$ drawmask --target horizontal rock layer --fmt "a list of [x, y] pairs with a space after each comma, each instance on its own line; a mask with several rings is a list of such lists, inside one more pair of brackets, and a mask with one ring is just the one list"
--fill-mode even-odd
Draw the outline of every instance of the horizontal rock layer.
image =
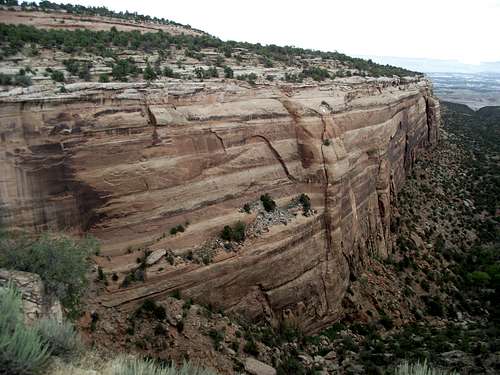
[[[172, 265], [163, 258], [146, 272], [147, 281], [124, 288], [111, 287], [101, 301], [104, 306], [113, 307], [152, 296], [159, 298], [179, 288], [184, 295], [256, 318], [296, 317], [307, 330], [318, 329], [339, 317], [342, 312], [341, 302], [351, 277], [357, 274], [369, 256], [386, 256], [392, 250], [389, 238], [391, 200], [402, 184], [420, 149], [436, 144], [439, 121], [439, 103], [434, 99], [428, 81], [345, 83], [310, 86], [245, 86], [227, 82], [140, 84], [67, 86], [68, 93], [47, 97], [27, 94], [4, 98], [0, 112], [0, 190], [1, 219], [9, 225], [40, 230], [51, 228], [87, 231], [102, 240], [102, 258], [97, 260], [107, 272], [125, 273], [135, 267], [136, 248], [167, 249], [174, 254], [185, 254], [201, 247], [219, 234], [223, 226], [241, 220], [251, 224], [256, 216], [239, 210], [245, 203], [258, 200], [261, 194], [268, 193], [282, 206], [304, 192], [310, 197], [315, 214], [308, 216], [298, 215], [286, 225], [274, 225], [266, 232], [249, 238], [236, 252], [218, 251], [212, 263], [205, 265], [188, 262]], [[173, 236], [167, 234], [171, 228], [188, 222], [187, 231]]]

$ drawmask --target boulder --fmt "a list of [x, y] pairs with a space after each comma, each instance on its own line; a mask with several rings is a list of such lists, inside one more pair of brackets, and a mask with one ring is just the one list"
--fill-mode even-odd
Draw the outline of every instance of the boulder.
[[162, 257], [166, 255], [166, 250], [164, 249], [154, 250], [148, 257], [147, 256], [146, 263], [149, 267], [159, 261]]
[[268, 365], [253, 358], [250, 357], [245, 360], [245, 369], [249, 374], [256, 375], [276, 375], [276, 369]]
[[54, 297], [47, 294], [41, 277], [37, 274], [19, 271], [15, 271], [0, 269], [0, 287], [6, 287], [9, 283], [13, 283], [20, 292], [22, 297], [22, 306], [26, 324], [31, 324], [38, 319], [47, 318], [54, 319], [61, 323], [63, 318], [62, 308], [59, 300]]

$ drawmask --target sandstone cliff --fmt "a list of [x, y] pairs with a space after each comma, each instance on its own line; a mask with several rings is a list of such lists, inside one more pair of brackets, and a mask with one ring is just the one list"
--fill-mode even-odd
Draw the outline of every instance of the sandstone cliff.
[[[161, 298], [177, 289], [198, 301], [212, 304], [256, 318], [275, 319], [298, 319], [306, 330], [317, 330], [342, 315], [342, 300], [350, 281], [361, 271], [368, 256], [385, 257], [391, 251], [390, 230], [390, 207], [393, 196], [400, 188], [420, 150], [436, 143], [440, 118], [439, 105], [427, 80], [371, 80], [354, 78], [316, 85], [248, 85], [231, 81], [184, 82], [175, 80], [154, 83], [66, 84], [67, 93], [47, 95], [27, 88], [15, 95], [2, 95], [0, 117], [0, 216], [8, 225], [41, 230], [52, 228], [90, 232], [103, 242], [103, 252], [96, 262], [108, 273], [118, 276], [99, 301], [108, 308], [150, 297]], [[282, 209], [283, 217], [261, 225], [262, 217], [256, 204], [249, 214], [240, 209], [245, 203], [257, 202], [263, 193], [269, 193]], [[239, 220], [247, 222], [248, 239], [240, 246], [227, 246], [216, 239], [223, 227]], [[151, 250], [156, 259], [146, 264], [145, 281], [119, 287], [123, 279], [138, 267], [136, 259], [147, 256]], [[311, 198], [313, 213], [307, 216], [293, 209], [291, 202], [304, 192]], [[170, 236], [170, 228], [188, 223], [185, 232]], [[196, 262], [196, 254], [206, 254], [206, 262]]]

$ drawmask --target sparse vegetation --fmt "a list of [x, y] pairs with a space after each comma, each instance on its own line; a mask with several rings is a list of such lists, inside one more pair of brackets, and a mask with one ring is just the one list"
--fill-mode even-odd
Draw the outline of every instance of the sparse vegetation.
[[155, 319], [160, 320], [164, 320], [166, 317], [166, 312], [165, 308], [161, 305], [157, 304], [154, 300], [148, 299], [146, 299], [143, 303], [136, 311], [136, 316], [141, 314], [144, 313], [152, 315]]
[[13, 285], [9, 285], [5, 288], [0, 288], [0, 366], [2, 373], [9, 374], [39, 374], [45, 369], [48, 364], [49, 356], [49, 350], [35, 330], [29, 327], [25, 326], [21, 308], [21, 297], [19, 293]]
[[0, 240], [0, 267], [4, 268], [36, 273], [40, 275], [48, 291], [58, 297], [66, 308], [73, 310], [77, 308], [81, 296], [87, 283], [86, 275], [89, 267], [90, 255], [98, 252], [98, 244], [96, 240], [90, 237], [80, 240], [75, 240], [61, 235], [49, 234], [44, 234], [34, 239], [27, 236], [9, 236]]
[[147, 65], [143, 72], [143, 78], [148, 81], [150, 81], [155, 79], [158, 77], [156, 72], [155, 71], [148, 62]]
[[103, 73], [99, 75], [99, 82], [102, 83], [108, 83], [110, 81], [109, 76], [108, 74], [104, 73]]
[[245, 234], [246, 226], [244, 222], [238, 221], [238, 222], [231, 227], [232, 226], [225, 226], [222, 231], [220, 235], [221, 239], [227, 241], [244, 242], [245, 238]]
[[170, 230], [170, 234], [172, 235], [176, 235], [178, 233], [183, 233], [185, 231], [185, 227], [181, 224], [180, 224], [176, 226], [171, 228]]
[[117, 359], [113, 360], [105, 371], [105, 375], [217, 375], [210, 370], [197, 367], [188, 362], [183, 363], [178, 369], [174, 364], [166, 367], [152, 360], [144, 360], [131, 357], [118, 357]]
[[426, 361], [422, 362], [424, 363], [416, 362], [415, 364], [411, 364], [406, 361], [398, 366], [395, 371], [395, 375], [459, 375], [455, 372], [450, 372], [436, 369], [428, 365]]
[[58, 82], [65, 82], [65, 77], [63, 71], [53, 70], [50, 76], [53, 81]]

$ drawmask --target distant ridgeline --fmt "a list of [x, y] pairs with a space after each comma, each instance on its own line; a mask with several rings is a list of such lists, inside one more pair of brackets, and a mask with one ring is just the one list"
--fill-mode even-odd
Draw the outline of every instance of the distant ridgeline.
[[[354, 58], [338, 52], [326, 52], [289, 46], [265, 45], [232, 41], [224, 41], [208, 34], [198, 35], [172, 35], [162, 31], [141, 33], [137, 31], [119, 31], [112, 27], [109, 31], [73, 30], [55, 29], [41, 30], [32, 26], [0, 24], [0, 36], [2, 51], [0, 58], [20, 52], [25, 45], [32, 44], [35, 50], [35, 44], [45, 48], [56, 48], [68, 53], [83, 51], [107, 57], [117, 57], [110, 48], [142, 50], [146, 52], [167, 49], [171, 44], [186, 49], [188, 55], [196, 57], [200, 50], [204, 48], [214, 48], [229, 58], [235, 49], [244, 49], [261, 57], [267, 66], [272, 66], [274, 61], [290, 66], [297, 65], [296, 58], [319, 58], [325, 61], [331, 60], [338, 61], [360, 72], [351, 72], [337, 73], [333, 76], [324, 70], [304, 69], [302, 77], [310, 76], [318, 81], [345, 75], [367, 75], [375, 77], [386, 76], [409, 76], [422, 75], [420, 73], [389, 65], [381, 65], [369, 60]], [[81, 15], [103, 16], [129, 20], [136, 22], [146, 22], [181, 26], [194, 31], [189, 25], [184, 25], [162, 18], [146, 16], [128, 12], [115, 12], [103, 7], [87, 7], [79, 5], [65, 4], [58, 4], [47, 1], [41, 1], [38, 5], [33, 2], [24, 2], [20, 4], [20, 8], [26, 10], [59, 11]], [[8, 7], [19, 6], [16, 0], [0, 0], [0, 4]], [[299, 80], [301, 76], [292, 78]]]
[[56, 11], [62, 11], [73, 14], [108, 17], [130, 20], [138, 22], [150, 22], [169, 25], [181, 26], [186, 28], [190, 28], [190, 25], [184, 25], [164, 18], [152, 17], [148, 15], [142, 15], [135, 12], [122, 11], [116, 12], [105, 7], [97, 7], [68, 4], [60, 4], [49, 1], [41, 1], [37, 4], [36, 2], [28, 2], [24, 1], [20, 3], [16, 0], [0, 0], [0, 5], [9, 6], [20, 6], [22, 10]]

